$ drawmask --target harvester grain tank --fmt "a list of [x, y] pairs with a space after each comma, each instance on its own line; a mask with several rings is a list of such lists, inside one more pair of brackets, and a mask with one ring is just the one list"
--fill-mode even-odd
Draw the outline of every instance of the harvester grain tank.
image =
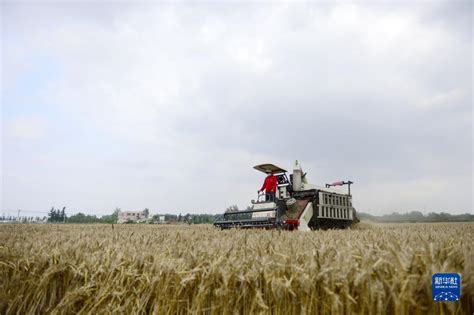
[[[351, 181], [340, 181], [323, 186], [316, 186], [309, 183], [307, 177], [298, 161], [295, 161], [292, 174], [288, 178], [286, 170], [272, 164], [261, 164], [253, 167], [257, 170], [267, 174], [271, 172], [277, 179], [277, 191], [275, 200], [268, 200], [264, 194], [259, 194], [256, 201], [252, 200], [252, 204], [249, 210], [226, 212], [213, 224], [221, 229], [236, 228], [253, 228], [278, 229], [307, 231], [317, 229], [346, 228], [359, 221], [352, 203], [352, 197], [350, 190]], [[332, 187], [348, 185], [348, 193]]]

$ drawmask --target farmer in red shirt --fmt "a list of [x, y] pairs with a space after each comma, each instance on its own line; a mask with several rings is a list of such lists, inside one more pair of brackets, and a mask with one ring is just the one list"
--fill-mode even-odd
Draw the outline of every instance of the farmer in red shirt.
[[276, 190], [277, 186], [277, 178], [273, 174], [271, 171], [267, 171], [267, 176], [261, 188], [258, 192], [259, 193], [265, 190], [266, 196], [266, 201], [274, 201], [275, 199]]

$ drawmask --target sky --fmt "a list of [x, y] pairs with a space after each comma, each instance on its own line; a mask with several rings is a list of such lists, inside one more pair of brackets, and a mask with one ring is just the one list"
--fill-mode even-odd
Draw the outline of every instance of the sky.
[[31, 211], [46, 212], [52, 207], [66, 207], [68, 213], [110, 214], [116, 207], [126, 210], [149, 208], [151, 213], [220, 213], [233, 203], [244, 209], [255, 198], [265, 176], [252, 166], [271, 162], [290, 171], [295, 160], [300, 162], [311, 183], [321, 185], [338, 180], [352, 180], [353, 204], [357, 210], [377, 215], [405, 211], [472, 213], [473, 197], [472, 25], [473, 9], [471, 1], [403, 2], [259, 2], [196, 2], [144, 3], [83, 2], [22, 2], [2, 1], [1, 6], [1, 212]]

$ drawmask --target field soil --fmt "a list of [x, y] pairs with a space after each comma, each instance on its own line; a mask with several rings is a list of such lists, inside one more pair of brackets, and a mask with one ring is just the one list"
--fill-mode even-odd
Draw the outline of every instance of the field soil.
[[[140, 314], [369, 314], [473, 314], [473, 282], [474, 224], [466, 223], [436, 224], [373, 224], [362, 222], [352, 229], [303, 232], [252, 230], [218, 230], [208, 225], [177, 226], [139, 225], [63, 225], [5, 224], [0, 226], [0, 314], [83, 314], [87, 313]], [[431, 276], [439, 272], [460, 273], [462, 278], [462, 296], [459, 302], [433, 302], [431, 294]]]

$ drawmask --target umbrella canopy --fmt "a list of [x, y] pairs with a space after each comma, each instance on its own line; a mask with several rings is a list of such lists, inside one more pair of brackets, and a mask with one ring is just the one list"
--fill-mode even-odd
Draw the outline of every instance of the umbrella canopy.
[[288, 172], [286, 170], [272, 164], [262, 164], [254, 166], [254, 169], [266, 173], [271, 172], [275, 174]]

